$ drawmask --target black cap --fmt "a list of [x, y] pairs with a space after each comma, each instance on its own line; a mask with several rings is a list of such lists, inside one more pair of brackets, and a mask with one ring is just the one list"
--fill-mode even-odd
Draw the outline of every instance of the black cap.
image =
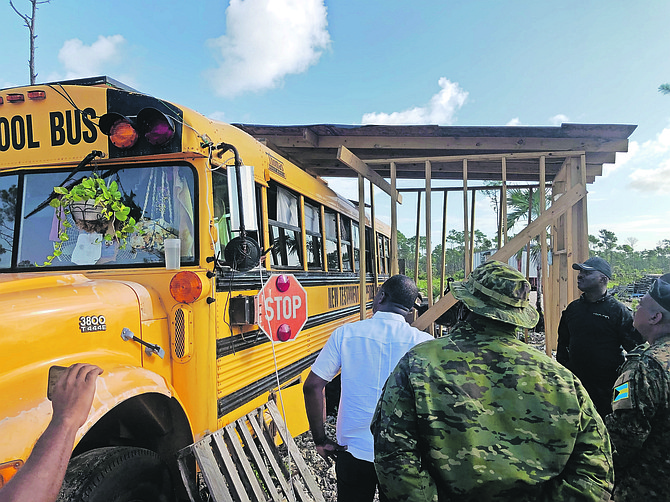
[[670, 272], [657, 279], [653, 284], [648, 294], [662, 307], [666, 310], [670, 311]]
[[571, 266], [575, 270], [583, 270], [590, 271], [595, 270], [600, 272], [607, 276], [611, 280], [612, 276], [611, 268], [608, 262], [602, 258], [598, 257], [594, 257], [587, 259], [583, 264], [575, 263]]

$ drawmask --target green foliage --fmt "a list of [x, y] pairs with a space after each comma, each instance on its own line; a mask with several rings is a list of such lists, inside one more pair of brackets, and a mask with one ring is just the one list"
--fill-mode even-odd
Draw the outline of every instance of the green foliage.
[[72, 212], [72, 207], [74, 203], [88, 202], [92, 201], [94, 207], [100, 208], [102, 218], [107, 224], [107, 229], [103, 234], [106, 241], [118, 240], [121, 249], [125, 248], [128, 237], [137, 232], [141, 233], [136, 224], [136, 220], [129, 216], [131, 209], [122, 202], [122, 195], [115, 180], [109, 183], [94, 172], [90, 177], [85, 178], [70, 188], [62, 187], [54, 187], [54, 193], [59, 196], [50, 201], [50, 206], [55, 208], [60, 224], [59, 240], [54, 243], [54, 253], [48, 256], [42, 266], [50, 265], [56, 257], [62, 256], [62, 245], [69, 240], [67, 229], [72, 227], [66, 216]]
[[599, 232], [599, 237], [589, 236], [590, 250], [590, 256], [600, 256], [608, 260], [612, 268], [613, 274], [611, 286], [630, 284], [649, 274], [661, 274], [670, 271], [670, 239], [660, 240], [654, 249], [639, 251], [635, 251], [631, 244], [617, 245], [618, 239], [614, 232], [604, 229]]
[[661, 84], [658, 89], [659, 91], [660, 92], [664, 94], [670, 94], [670, 84], [666, 83], [665, 84]]

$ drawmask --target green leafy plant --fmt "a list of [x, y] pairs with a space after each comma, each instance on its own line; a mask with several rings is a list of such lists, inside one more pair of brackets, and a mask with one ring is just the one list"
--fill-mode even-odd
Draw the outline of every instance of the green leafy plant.
[[[67, 219], [67, 215], [72, 215], [76, 225], [87, 232], [101, 233], [106, 241], [118, 241], [120, 249], [125, 249], [128, 238], [135, 233], [143, 233], [138, 227], [135, 219], [130, 216], [130, 208], [122, 203], [122, 195], [115, 180], [109, 183], [94, 172], [90, 177], [84, 178], [78, 183], [69, 188], [59, 186], [54, 188], [54, 193], [58, 196], [50, 201], [50, 206], [55, 208], [57, 217], [60, 223], [59, 240], [54, 243], [54, 253], [48, 256], [42, 266], [50, 265], [56, 257], [62, 256], [62, 245], [69, 240], [67, 229], [73, 226]], [[100, 212], [99, 218], [91, 221], [77, 220], [76, 214], [73, 214], [73, 207], [84, 204], [87, 210], [93, 209]]]

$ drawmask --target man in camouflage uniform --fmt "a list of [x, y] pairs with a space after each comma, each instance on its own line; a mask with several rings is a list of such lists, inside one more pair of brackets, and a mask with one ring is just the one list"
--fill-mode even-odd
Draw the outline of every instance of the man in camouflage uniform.
[[609, 500], [613, 482], [613, 471], [610, 441], [603, 423], [585, 389], [571, 372], [544, 354], [517, 339], [516, 327], [534, 328], [539, 314], [528, 304], [530, 285], [520, 273], [500, 262], [489, 262], [474, 270], [467, 281], [452, 285], [452, 292], [471, 312], [448, 336], [418, 345], [402, 358], [387, 381], [371, 424], [375, 442], [375, 465], [381, 486], [390, 501], [524, 501]]
[[670, 491], [668, 487], [668, 475], [670, 471], [670, 274], [665, 274], [656, 281], [650, 290], [641, 300], [634, 317], [634, 325], [648, 343], [637, 348], [630, 353], [614, 386], [613, 401], [613, 413], [607, 416], [605, 420], [615, 451], [614, 456], [616, 480], [614, 501], [652, 501], [670, 500]]

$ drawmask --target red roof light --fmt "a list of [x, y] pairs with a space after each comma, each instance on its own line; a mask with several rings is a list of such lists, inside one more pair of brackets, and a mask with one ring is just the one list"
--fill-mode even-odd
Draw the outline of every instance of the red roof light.
[[15, 103], [24, 102], [25, 99], [23, 94], [8, 94], [6, 97], [8, 102], [11, 103]]
[[39, 90], [35, 91], [28, 91], [27, 95], [29, 99], [34, 100], [42, 100], [46, 98], [46, 94], [45, 91]]

